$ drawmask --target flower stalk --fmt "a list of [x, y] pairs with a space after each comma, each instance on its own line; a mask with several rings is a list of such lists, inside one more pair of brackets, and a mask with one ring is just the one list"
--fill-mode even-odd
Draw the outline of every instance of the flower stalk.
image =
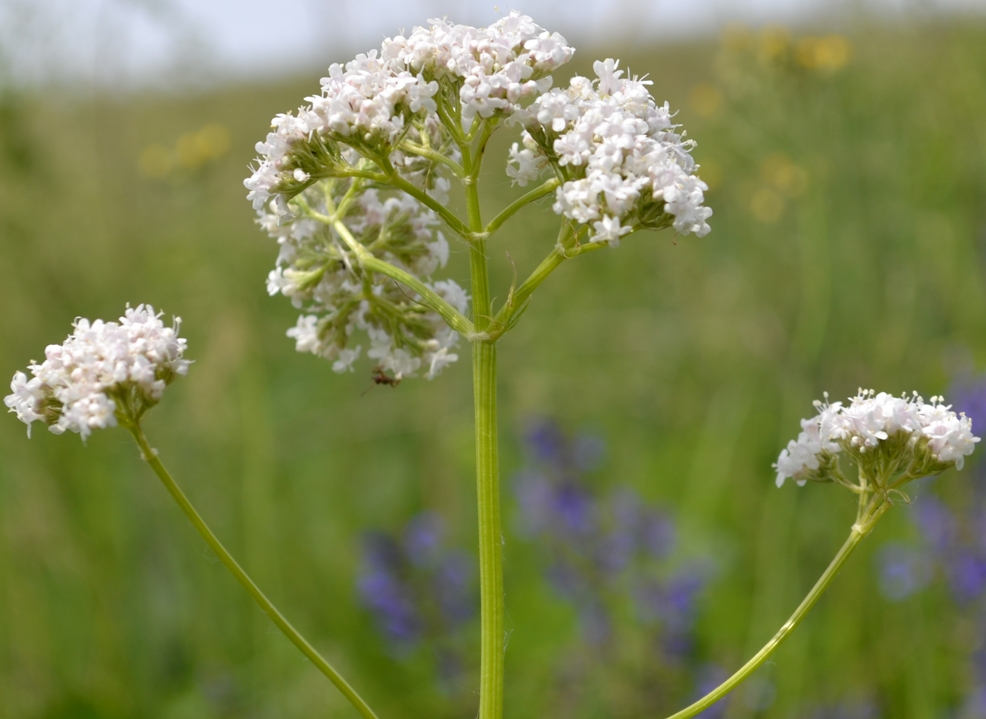
[[669, 719], [690, 719], [714, 704], [752, 675], [780, 646], [799, 625], [823, 594], [849, 557], [867, 535], [871, 532], [877, 521], [891, 505], [884, 495], [871, 496], [868, 491], [860, 495], [857, 522], [853, 525], [848, 538], [815, 584], [790, 617], [777, 632], [748, 662], [716, 688], [691, 705], [666, 718]]
[[364, 719], [378, 719], [376, 715], [356, 691], [290, 623], [247, 574], [215, 535], [174, 480], [159, 458], [157, 452], [149, 444], [138, 422], [128, 423], [128, 428], [141, 452], [142, 459], [147, 462], [200, 535], [230, 572], [283, 634], [314, 664], [316, 668], [332, 682]]

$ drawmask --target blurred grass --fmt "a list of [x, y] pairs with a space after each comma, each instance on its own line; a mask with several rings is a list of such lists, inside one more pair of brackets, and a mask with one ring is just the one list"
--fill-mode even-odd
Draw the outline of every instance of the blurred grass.
[[[593, 429], [608, 442], [607, 480], [677, 509], [688, 551], [716, 556], [720, 570], [701, 613], [699, 658], [734, 668], [780, 625], [840, 545], [852, 519], [852, 498], [830, 487], [774, 490], [770, 464], [824, 389], [839, 399], [863, 387], [938, 394], [963, 362], [986, 363], [986, 25], [959, 21], [953, 24], [855, 28], [842, 55], [781, 31], [730, 32], [721, 43], [579, 51], [573, 70], [589, 73], [591, 59], [616, 54], [678, 110], [711, 186], [714, 232], [703, 240], [644, 234], [560, 268], [502, 347], [501, 428], [508, 531], [520, 426], [534, 412]], [[0, 375], [8, 376], [67, 334], [72, 317], [117, 317], [126, 302], [147, 302], [182, 317], [195, 366], [148, 419], [147, 433], [193, 501], [277, 603], [385, 717], [471, 715], [472, 700], [440, 695], [426, 657], [395, 661], [355, 601], [353, 586], [361, 530], [398, 527], [421, 508], [439, 510], [462, 547], [474, 544], [469, 365], [461, 362], [432, 384], [418, 379], [370, 391], [369, 369], [336, 377], [325, 363], [296, 353], [284, 333], [296, 312], [263, 291], [276, 250], [254, 223], [240, 182], [272, 115], [293, 107], [317, 87], [317, 77], [271, 85], [233, 87], [208, 95], [0, 94]], [[0, 424], [0, 716], [7, 718], [345, 716], [355, 715], [249, 602], [187, 525], [121, 432], [96, 432], [86, 445], [37, 430], [30, 441], [11, 417]], [[749, 691], [734, 701], [728, 717], [801, 717], [811, 703], [861, 695], [878, 697], [888, 717], [924, 719], [956, 705], [967, 687], [968, 634], [933, 591], [890, 606], [877, 593], [871, 552], [882, 540], [909, 533], [903, 506], [886, 520], [798, 633], [759, 674], [776, 687], [776, 700], [763, 710]], [[529, 546], [507, 534], [508, 708], [514, 717], [560, 716], [559, 661], [577, 648], [574, 614], [547, 590]], [[546, 202], [510, 223], [490, 246], [497, 286], [505, 293], [512, 271], [507, 250], [523, 275], [552, 247], [555, 218]], [[600, 667], [582, 716], [638, 716], [617, 672]], [[970, 474], [949, 473], [932, 490], [957, 503], [967, 493]], [[486, 181], [491, 209], [514, 191], [493, 160]], [[199, 135], [230, 149], [195, 155]], [[453, 249], [452, 275], [466, 278], [464, 252]], [[508, 144], [498, 137], [491, 160]]]

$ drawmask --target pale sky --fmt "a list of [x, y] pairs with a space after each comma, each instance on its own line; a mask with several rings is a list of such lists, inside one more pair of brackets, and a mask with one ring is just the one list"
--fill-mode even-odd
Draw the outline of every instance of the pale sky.
[[836, 24], [864, 9], [880, 15], [905, 11], [924, 13], [968, 11], [986, 14], [985, 0], [506, 0], [331, 0], [0, 0], [0, 78], [25, 84], [54, 77], [64, 82], [91, 81], [127, 87], [166, 82], [194, 84], [205, 79], [245, 78], [275, 75], [295, 70], [320, 71], [332, 62], [345, 61], [356, 52], [378, 46], [381, 38], [442, 14], [457, 22], [485, 26], [510, 9], [522, 10], [548, 29], [558, 31], [577, 44], [662, 39], [712, 33], [728, 22], [740, 21], [754, 26], [770, 22]]

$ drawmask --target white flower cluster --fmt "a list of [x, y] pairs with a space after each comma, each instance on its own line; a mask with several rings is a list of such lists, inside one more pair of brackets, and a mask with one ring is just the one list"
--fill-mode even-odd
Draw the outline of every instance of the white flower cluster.
[[166, 327], [150, 305], [140, 305], [135, 308], [128, 307], [118, 323], [78, 318], [73, 325], [74, 330], [62, 345], [50, 345], [45, 349], [45, 362], [30, 364], [31, 380], [22, 372], [15, 373], [11, 384], [12, 394], [5, 397], [4, 404], [30, 429], [32, 422], [39, 420], [48, 424], [51, 432], [60, 434], [67, 430], [79, 433], [84, 440], [93, 430], [117, 425], [117, 412], [128, 410], [142, 411], [159, 400], [166, 385], [178, 376], [187, 374], [189, 361], [182, 358], [187, 342], [177, 336], [180, 319], [176, 318], [172, 327]]
[[[261, 216], [261, 223], [281, 246], [276, 269], [270, 273], [267, 284], [270, 295], [283, 294], [305, 312], [287, 335], [295, 340], [298, 351], [309, 352], [333, 361], [333, 369], [338, 372], [349, 370], [361, 353], [361, 346], [352, 342], [353, 331], [365, 332], [371, 344], [366, 355], [375, 360], [380, 371], [389, 372], [396, 379], [413, 375], [423, 368], [428, 378], [433, 378], [458, 357], [452, 351], [459, 337], [438, 314], [424, 307], [413, 293], [381, 274], [360, 270], [358, 261], [334, 228], [316, 219], [303, 216], [286, 220], [273, 211]], [[348, 207], [343, 220], [351, 233], [371, 254], [423, 279], [446, 264], [450, 248], [443, 235], [434, 228], [439, 223], [434, 214], [405, 193], [385, 198], [378, 189], [368, 189], [357, 195]], [[321, 217], [327, 214], [326, 192], [339, 204], [351, 185], [349, 180], [331, 180], [305, 191], [297, 199]], [[468, 309], [468, 298], [464, 290], [451, 280], [424, 283], [464, 314]]]
[[294, 194], [312, 180], [337, 174], [344, 153], [336, 146], [340, 143], [371, 159], [375, 156], [399, 166], [401, 162], [389, 156], [406, 140], [448, 153], [449, 137], [421, 138], [442, 125], [438, 120], [437, 94], [458, 105], [450, 110], [467, 129], [475, 117], [509, 116], [521, 109], [521, 102], [551, 88], [550, 72], [571, 58], [574, 51], [559, 34], [545, 31], [526, 16], [513, 12], [487, 28], [451, 24], [443, 20], [432, 20], [427, 28], [417, 27], [408, 35], [385, 39], [379, 52], [362, 53], [344, 66], [333, 64], [322, 82], [322, 95], [305, 98], [311, 104], [301, 107], [296, 115], [280, 114], [272, 121], [273, 131], [256, 148], [261, 155], [251, 177], [243, 181], [256, 210], [263, 209], [270, 197], [282, 193]]
[[[781, 453], [776, 464], [778, 487], [791, 477], [801, 486], [809, 479], [827, 480], [827, 466], [844, 450], [859, 464], [870, 464], [869, 459], [880, 466], [880, 470], [872, 473], [910, 473], [911, 478], [940, 471], [953, 465], [960, 470], [980, 439], [972, 434], [971, 420], [963, 414], [956, 415], [941, 397], [934, 397], [926, 404], [919, 395], [896, 397], [886, 393], [861, 390], [848, 404], [815, 402], [818, 415], [801, 421], [802, 431]], [[878, 482], [885, 478], [875, 476], [870, 479]]]
[[547, 32], [528, 17], [515, 11], [486, 28], [452, 24], [442, 19], [432, 19], [428, 28], [416, 27], [408, 37], [399, 35], [384, 41], [380, 56], [393, 63], [395, 71], [404, 69], [432, 80], [448, 82], [453, 89], [458, 89], [463, 127], [467, 129], [476, 116], [488, 118], [494, 115], [509, 116], [521, 109], [521, 102], [547, 91], [551, 86], [550, 73], [571, 59], [575, 51], [560, 34]]
[[623, 77], [616, 60], [593, 63], [597, 80], [575, 76], [567, 89], [556, 89], [539, 97], [530, 108], [522, 140], [523, 148], [514, 143], [507, 172], [521, 186], [537, 178], [549, 164], [565, 181], [556, 192], [555, 212], [590, 227], [590, 240], [616, 244], [621, 237], [639, 228], [657, 229], [673, 225], [678, 232], [704, 236], [710, 229], [706, 221], [713, 212], [702, 204], [707, 186], [694, 173], [698, 168], [690, 154], [693, 143], [677, 135], [667, 103], [658, 107], [648, 90], [651, 81]]

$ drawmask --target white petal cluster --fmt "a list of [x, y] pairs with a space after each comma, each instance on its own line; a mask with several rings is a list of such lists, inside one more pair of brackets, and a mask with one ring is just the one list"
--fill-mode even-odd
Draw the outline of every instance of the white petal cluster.
[[[438, 314], [424, 307], [414, 293], [382, 275], [362, 271], [356, 258], [330, 225], [303, 216], [285, 220], [274, 207], [261, 217], [261, 223], [281, 246], [276, 268], [270, 273], [267, 284], [270, 295], [282, 294], [304, 313], [286, 334], [295, 340], [297, 351], [310, 352], [332, 361], [335, 372], [349, 371], [364, 349], [353, 336], [362, 332], [370, 342], [366, 355], [375, 361], [378, 369], [398, 379], [422, 372], [430, 379], [459, 357], [452, 351], [460, 338]], [[422, 279], [446, 265], [450, 249], [434, 214], [408, 195], [398, 194], [386, 197], [377, 189], [368, 189], [357, 195], [343, 219], [353, 236], [376, 256]], [[350, 186], [350, 181], [328, 181], [303, 192], [300, 197], [315, 213], [327, 214], [325, 191], [339, 202]], [[464, 314], [468, 308], [468, 296], [453, 280], [436, 281], [424, 283]]]
[[22, 372], [16, 373], [11, 384], [12, 394], [3, 399], [6, 406], [29, 426], [37, 419], [46, 422], [53, 433], [60, 434], [67, 430], [79, 433], [84, 440], [93, 430], [117, 425], [118, 401], [136, 400], [145, 408], [157, 402], [167, 384], [177, 376], [187, 374], [189, 361], [182, 359], [187, 341], [177, 336], [180, 319], [176, 318], [172, 327], [166, 327], [150, 305], [140, 305], [135, 308], [128, 307], [118, 322], [90, 321], [81, 317], [74, 322], [73, 331], [63, 344], [47, 346], [43, 363], [32, 363], [29, 368], [32, 375], [30, 379]]
[[445, 81], [458, 90], [463, 126], [467, 128], [476, 116], [488, 118], [494, 115], [509, 116], [521, 109], [523, 100], [537, 96], [551, 88], [550, 73], [571, 59], [575, 51], [560, 34], [547, 32], [529, 17], [515, 11], [486, 28], [452, 24], [443, 19], [430, 19], [428, 27], [417, 27], [406, 37], [401, 35], [385, 40], [381, 52], [382, 57], [392, 62], [394, 67], [438, 81]]
[[[972, 434], [971, 420], [963, 414], [956, 415], [941, 397], [932, 397], [928, 404], [918, 395], [897, 397], [869, 390], [861, 391], [846, 404], [815, 402], [818, 415], [801, 421], [802, 431], [781, 453], [776, 464], [778, 487], [788, 478], [794, 478], [801, 486], [830, 459], [844, 450], [859, 462], [893, 444], [896, 455], [891, 458], [899, 471], [906, 471], [914, 462], [918, 469], [928, 469], [928, 462], [939, 465], [933, 468], [936, 472], [953, 465], [960, 470], [980, 439]], [[890, 462], [884, 462], [890, 472], [894, 469]]]
[[557, 189], [554, 211], [590, 228], [590, 240], [615, 244], [624, 235], [639, 228], [658, 228], [673, 225], [680, 233], [704, 236], [710, 229], [706, 221], [713, 212], [702, 204], [707, 186], [694, 174], [698, 167], [689, 153], [694, 144], [678, 134], [667, 104], [657, 106], [647, 87], [651, 81], [623, 77], [617, 61], [609, 59], [593, 63], [597, 80], [575, 76], [567, 89], [556, 89], [539, 97], [530, 107], [521, 146], [514, 144], [507, 172], [521, 186], [534, 179], [550, 164], [566, 181]]
[[574, 51], [558, 33], [548, 33], [526, 16], [513, 12], [487, 28], [451, 24], [444, 20], [431, 20], [428, 27], [417, 27], [408, 35], [385, 39], [380, 49], [359, 56], [344, 65], [333, 64], [321, 84], [322, 95], [309, 97], [297, 113], [276, 116], [266, 140], [256, 145], [259, 156], [251, 176], [244, 181], [255, 209], [262, 210], [273, 195], [296, 193], [314, 178], [330, 176], [346, 158], [338, 143], [366, 157], [384, 158], [399, 168], [404, 155], [398, 145], [406, 139], [432, 148], [454, 157], [447, 131], [440, 137], [422, 138], [424, 124], [439, 129], [437, 96], [440, 92], [458, 105], [452, 111], [467, 129], [476, 117], [509, 116], [522, 109], [522, 103], [551, 88], [550, 72], [571, 58]]

